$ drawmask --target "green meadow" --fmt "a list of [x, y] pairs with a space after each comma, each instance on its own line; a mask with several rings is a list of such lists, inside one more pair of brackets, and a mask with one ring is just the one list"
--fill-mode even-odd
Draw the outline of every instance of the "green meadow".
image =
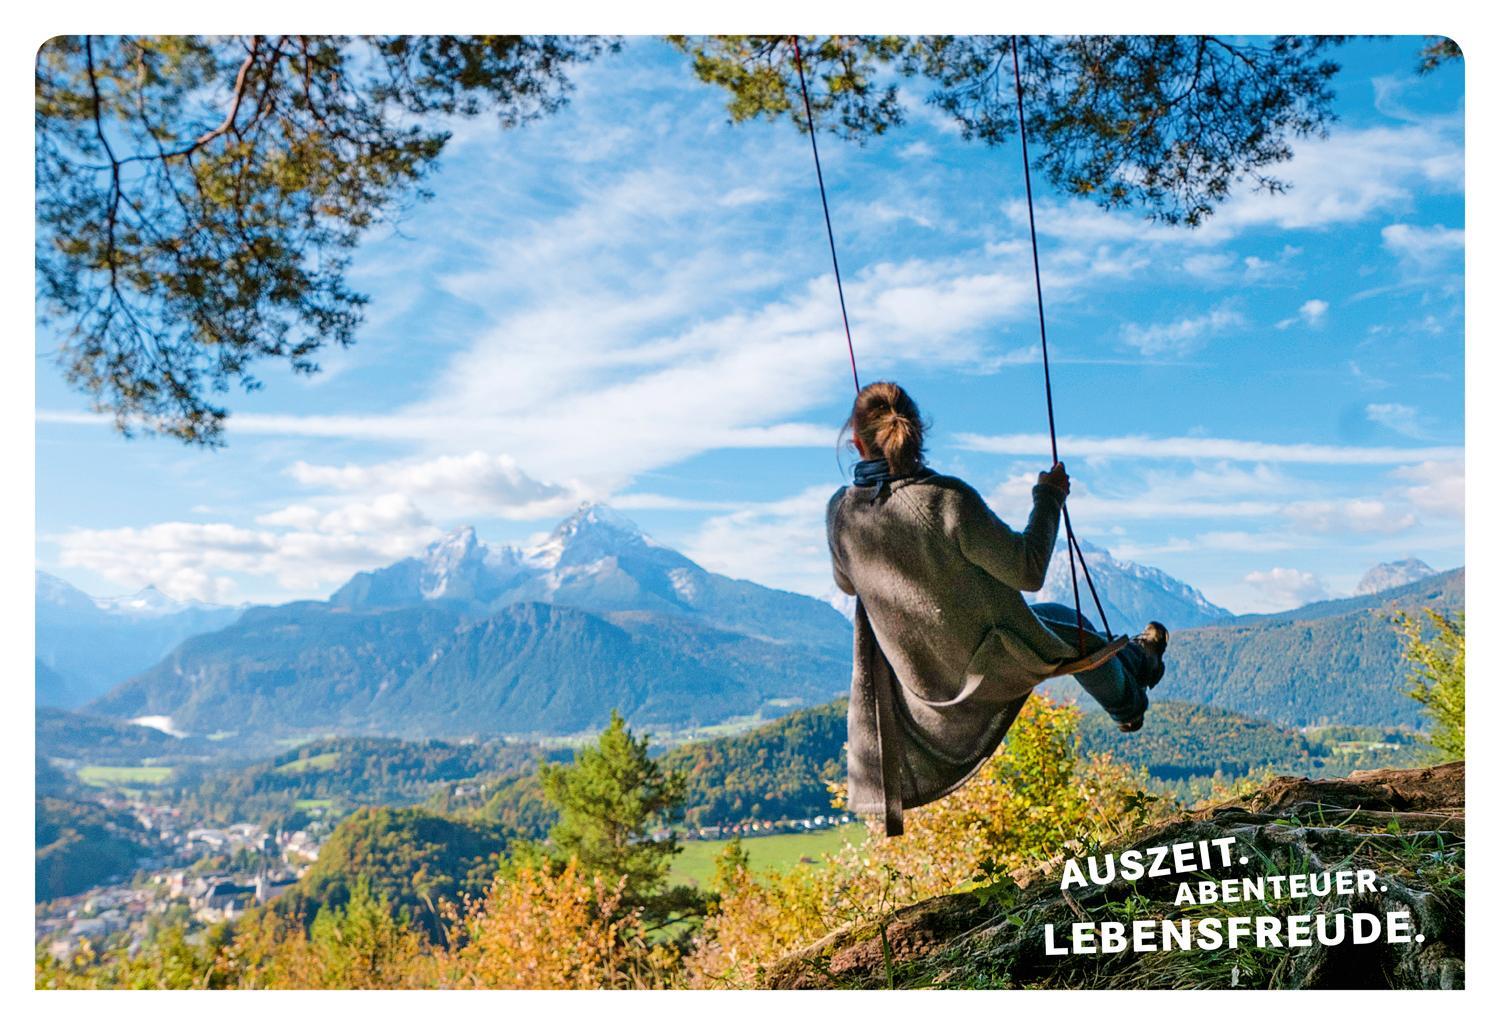
[[[816, 864], [848, 842], [857, 842], [863, 838], [866, 828], [858, 822], [834, 828], [747, 838], [741, 841], [749, 859], [750, 871], [756, 874], [768, 871], [785, 871], [800, 863], [804, 857]], [[713, 877], [714, 860], [728, 844], [728, 840], [691, 840], [682, 842], [683, 851], [672, 863], [669, 878], [670, 883], [708, 885]]]
[[340, 752], [332, 751], [302, 758], [279, 766], [274, 770], [280, 774], [288, 775], [306, 772], [317, 771], [331, 768], [339, 762]]
[[114, 786], [132, 784], [159, 785], [170, 779], [173, 769], [168, 766], [130, 766], [86, 765], [79, 768], [77, 774], [80, 781], [91, 786]]

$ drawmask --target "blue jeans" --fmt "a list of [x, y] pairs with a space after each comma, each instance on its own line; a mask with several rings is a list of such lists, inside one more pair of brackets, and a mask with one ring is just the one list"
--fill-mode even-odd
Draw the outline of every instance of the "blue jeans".
[[[1146, 688], [1141, 681], [1145, 670], [1142, 659], [1143, 653], [1132, 644], [1098, 668], [1075, 674], [1074, 678], [1116, 722], [1130, 722], [1140, 717], [1146, 710], [1148, 703]], [[1031, 606], [1032, 612], [1050, 629], [1071, 646], [1076, 644], [1079, 617], [1073, 608], [1059, 603], [1040, 603]], [[1086, 649], [1092, 650], [1106, 642], [1098, 633], [1086, 615], [1083, 619]]]

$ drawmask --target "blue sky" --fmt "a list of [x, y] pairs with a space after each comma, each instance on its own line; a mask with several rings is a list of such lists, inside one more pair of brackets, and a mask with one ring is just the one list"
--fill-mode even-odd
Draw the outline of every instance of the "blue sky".
[[[721, 92], [694, 80], [683, 57], [658, 42], [639, 41], [581, 71], [571, 104], [557, 116], [509, 133], [482, 119], [460, 124], [431, 186], [436, 196], [361, 247], [352, 276], [372, 298], [357, 347], [325, 357], [323, 374], [304, 380], [265, 366], [263, 392], [233, 398], [227, 449], [200, 452], [163, 439], [122, 440], [93, 419], [46, 359], [37, 360], [37, 564], [97, 594], [154, 583], [181, 597], [234, 602], [325, 596], [352, 573], [414, 553], [445, 529], [472, 523], [489, 543], [527, 542], [584, 499], [606, 500], [710, 569], [819, 595], [830, 588], [821, 508], [852, 462], [834, 446], [852, 391], [807, 141], [787, 123], [728, 125]], [[1441, 569], [1463, 563], [1463, 73], [1455, 64], [1418, 79], [1414, 37], [1352, 44], [1339, 52], [1338, 120], [1327, 139], [1296, 142], [1286, 195], [1237, 193], [1203, 229], [1166, 228], [1041, 190], [1038, 214], [1061, 447], [1074, 478], [1073, 521], [1081, 536], [1123, 557], [1163, 568], [1234, 611], [1274, 610], [1349, 591], [1373, 563], [1414, 555]], [[933, 421], [930, 463], [974, 482], [1004, 519], [1024, 523], [1032, 480], [1046, 462], [1046, 425], [1018, 150], [970, 144], [914, 96], [908, 125], [862, 149], [825, 138], [823, 153], [862, 378], [903, 382]]]

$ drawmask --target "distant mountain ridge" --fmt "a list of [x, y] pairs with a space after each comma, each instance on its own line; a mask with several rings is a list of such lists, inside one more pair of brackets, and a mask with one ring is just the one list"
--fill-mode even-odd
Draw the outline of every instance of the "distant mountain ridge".
[[152, 586], [122, 597], [95, 598], [51, 574], [36, 571], [36, 701], [42, 707], [76, 708], [159, 660], [186, 638], [228, 625], [240, 615], [242, 609], [174, 599]]
[[[1113, 632], [1135, 634], [1150, 620], [1162, 621], [1173, 629], [1197, 626], [1231, 617], [1232, 612], [1210, 602], [1200, 591], [1156, 568], [1116, 558], [1108, 551], [1087, 542], [1079, 541], [1091, 577]], [[1073, 604], [1073, 586], [1066, 541], [1060, 537], [1047, 572], [1044, 587], [1031, 600], [1035, 602], [1058, 602], [1069, 605]], [[1078, 572], [1078, 584], [1084, 614], [1100, 625], [1082, 568]]]
[[422, 556], [410, 558], [383, 569], [357, 574], [329, 599], [338, 608], [371, 610], [406, 607], [433, 601], [453, 603], [471, 612], [493, 610], [523, 601], [570, 606], [596, 613], [654, 612], [702, 620], [717, 627], [780, 643], [805, 644], [829, 654], [846, 656], [847, 631], [829, 629], [833, 622], [816, 599], [709, 572], [685, 556], [649, 537], [628, 519], [604, 504], [585, 503], [537, 546], [488, 548], [467, 526], [434, 542]]
[[[831, 603], [714, 574], [648, 536], [607, 506], [585, 504], [536, 545], [489, 547], [468, 527], [443, 536], [420, 555], [352, 578], [328, 600], [247, 610], [232, 627], [188, 639], [168, 657], [89, 706], [92, 713], [124, 719], [161, 714], [189, 733], [225, 732], [262, 737], [307, 729], [438, 737], [493, 733], [552, 736], [595, 730], [615, 706], [634, 723], [659, 730], [704, 725], [821, 702], [848, 689], [850, 623]], [[1116, 631], [1134, 631], [1148, 618], [1160, 618], [1174, 629], [1163, 698], [1211, 704], [1292, 726], [1338, 723], [1419, 727], [1418, 709], [1402, 693], [1405, 671], [1387, 607], [1463, 606], [1463, 570], [1430, 576], [1378, 594], [1326, 601], [1281, 613], [1233, 616], [1160, 570], [1120, 560], [1089, 544], [1090, 565]], [[1042, 596], [1068, 601], [1066, 565], [1055, 562]], [[1047, 687], [1066, 692], [1070, 681], [1052, 681]]]
[[[1232, 612], [1214, 604], [1195, 588], [1154, 567], [1115, 558], [1110, 552], [1087, 542], [1080, 542], [1086, 557], [1089, 570], [1112, 629], [1116, 632], [1135, 633], [1151, 619], [1163, 620], [1174, 628], [1199, 625], [1231, 617]], [[1069, 568], [1066, 542], [1060, 540], [1048, 568], [1044, 586], [1039, 592], [1025, 596], [1030, 603], [1057, 602], [1071, 606], [1073, 602], [1072, 578]], [[855, 598], [831, 587], [821, 597], [848, 619], [853, 619]], [[1081, 568], [1078, 572], [1078, 584], [1084, 612], [1093, 622], [1099, 618]]]
[[1424, 604], [1442, 608], [1461, 608], [1463, 604], [1465, 570], [1461, 567], [1431, 575], [1375, 593], [1326, 599], [1285, 611], [1269, 613], [1252, 613], [1234, 616], [1215, 625], [1246, 625], [1258, 623], [1303, 621], [1342, 616], [1350, 613], [1393, 605], [1408, 607]]
[[[1460, 568], [1374, 595], [1330, 600], [1279, 613], [1240, 616], [1218, 623], [1173, 632], [1167, 656], [1167, 675], [1152, 693], [1153, 700], [1178, 700], [1213, 706], [1295, 727], [1340, 724], [1423, 728], [1421, 708], [1405, 694], [1408, 669], [1403, 660], [1401, 642], [1390, 621], [1394, 611], [1430, 607], [1449, 612], [1463, 609], [1465, 571]], [[1052, 693], [1077, 697], [1082, 691], [1072, 679], [1044, 683]]]
[[1354, 592], [1356, 596], [1374, 594], [1419, 581], [1434, 575], [1438, 572], [1420, 559], [1408, 558], [1400, 561], [1382, 563], [1367, 571], [1356, 587]]
[[92, 704], [89, 711], [122, 718], [164, 714], [189, 732], [316, 728], [439, 736], [481, 733], [565, 734], [598, 728], [615, 707], [636, 723], [659, 727], [705, 725], [775, 707], [824, 701], [848, 687], [851, 627], [832, 607], [811, 598], [713, 574], [643, 534], [631, 522], [603, 505], [584, 505], [537, 547], [489, 549], [467, 528], [452, 532], [415, 557], [353, 577], [327, 601], [249, 609], [234, 627], [185, 641], [171, 656]]

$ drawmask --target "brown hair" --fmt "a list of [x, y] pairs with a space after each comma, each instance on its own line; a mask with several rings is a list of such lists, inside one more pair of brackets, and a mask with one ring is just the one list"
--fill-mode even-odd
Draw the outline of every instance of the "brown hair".
[[845, 425], [861, 442], [869, 458], [885, 458], [893, 476], [903, 476], [913, 472], [922, 465], [924, 433], [927, 427], [916, 404], [903, 388], [891, 381], [877, 381], [862, 388], [856, 397], [851, 414]]

